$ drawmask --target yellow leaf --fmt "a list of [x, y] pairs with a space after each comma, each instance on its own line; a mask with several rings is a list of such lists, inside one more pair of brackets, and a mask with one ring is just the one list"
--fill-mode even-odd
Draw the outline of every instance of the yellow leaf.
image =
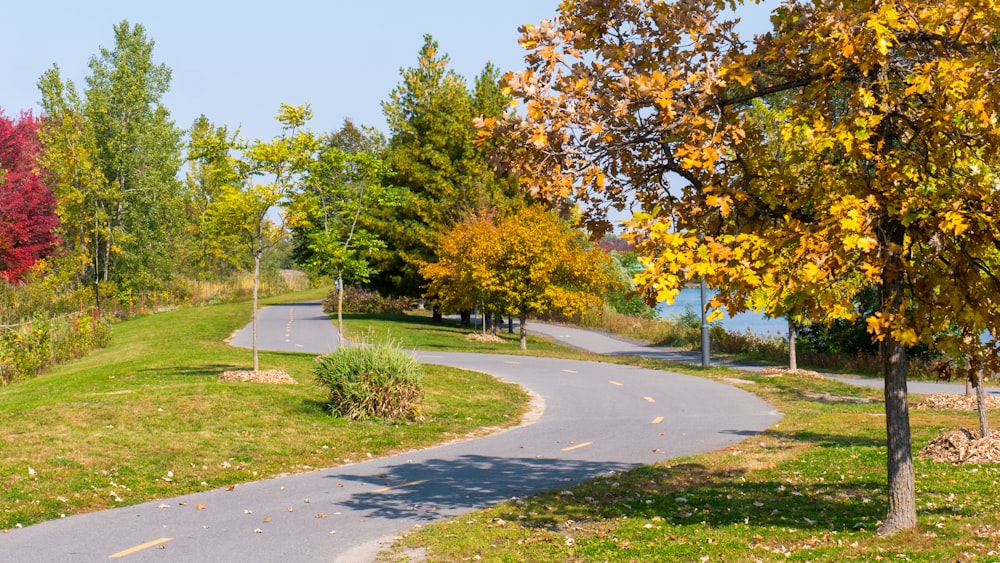
[[913, 329], [907, 328], [896, 335], [897, 341], [906, 346], [913, 346], [918, 343], [918, 339], [917, 335]]

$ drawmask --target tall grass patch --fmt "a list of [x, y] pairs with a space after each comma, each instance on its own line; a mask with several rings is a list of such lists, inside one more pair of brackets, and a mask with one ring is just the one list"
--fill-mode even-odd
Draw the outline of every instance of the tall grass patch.
[[342, 347], [327, 355], [317, 358], [314, 373], [317, 381], [329, 390], [329, 406], [334, 415], [353, 420], [365, 420], [375, 418], [395, 420], [413, 420], [419, 416], [422, 393], [420, 365], [413, 357], [391, 342]]

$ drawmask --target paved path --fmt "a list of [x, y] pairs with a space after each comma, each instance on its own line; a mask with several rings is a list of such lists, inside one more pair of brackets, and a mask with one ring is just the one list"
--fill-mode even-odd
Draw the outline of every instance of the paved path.
[[[275, 479], [47, 522], [0, 535], [0, 558], [4, 561], [106, 561], [115, 554], [123, 561], [372, 561], [380, 541], [420, 524], [482, 508], [510, 498], [570, 485], [613, 471], [724, 447], [768, 428], [781, 417], [766, 402], [739, 389], [702, 378], [620, 365], [518, 356], [420, 352], [419, 360], [486, 372], [523, 386], [538, 397], [539, 412], [526, 425], [478, 439], [456, 442], [424, 450]], [[278, 332], [278, 349], [318, 352], [327, 351], [337, 339], [332, 323], [318, 312], [318, 303], [301, 303], [265, 309], [260, 321], [261, 345]], [[239, 334], [232, 342], [244, 342]]]
[[[534, 322], [529, 322], [527, 326], [529, 333], [541, 334], [570, 346], [585, 350], [607, 355], [629, 355], [650, 357], [673, 361], [701, 365], [701, 351], [691, 351], [647, 345], [612, 336], [602, 332], [560, 325]], [[909, 381], [907, 385], [909, 392], [917, 394], [949, 393], [965, 394], [965, 383], [918, 381]], [[737, 360], [713, 358], [713, 365], [717, 365], [750, 371], [761, 371], [767, 364]], [[872, 378], [828, 376], [853, 385], [881, 389], [885, 382], [880, 378]], [[987, 385], [986, 389], [989, 394], [1000, 396], [1000, 388]]]

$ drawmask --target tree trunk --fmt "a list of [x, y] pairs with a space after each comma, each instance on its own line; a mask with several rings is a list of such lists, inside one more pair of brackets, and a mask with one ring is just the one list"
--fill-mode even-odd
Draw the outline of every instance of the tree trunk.
[[527, 350], [527, 341], [526, 318], [526, 312], [519, 313], [520, 329], [520, 348], [523, 352]]
[[977, 408], [979, 417], [980, 429], [982, 438], [989, 438], [991, 434], [988, 421], [988, 410], [987, 401], [984, 388], [983, 375], [981, 371], [976, 374], [976, 381], [975, 385], [977, 401]]
[[338, 302], [337, 310], [338, 322], [338, 347], [343, 347], [344, 343], [343, 333], [344, 333], [342, 312], [343, 302], [343, 285], [342, 270], [338, 270], [337, 284]]
[[[885, 387], [884, 391], [887, 435], [888, 515], [878, 531], [879, 535], [891, 535], [898, 531], [911, 529], [917, 526], [915, 502], [915, 479], [907, 398], [907, 362], [905, 346], [888, 334], [881, 345], [883, 355]], [[893, 269], [883, 278], [882, 295], [883, 310], [903, 315], [903, 285], [898, 269]]]
[[439, 307], [435, 306], [434, 305], [432, 313], [432, 324], [443, 324], [443, 316], [441, 312]]
[[796, 341], [796, 329], [794, 321], [792, 319], [788, 319], [788, 331], [789, 353], [789, 369], [793, 371], [797, 370]]
[[253, 281], [252, 316], [252, 348], [253, 370], [255, 372], [259, 371], [258, 350], [258, 332], [257, 328], [258, 312], [258, 296], [260, 273], [261, 254], [259, 251], [255, 253], [255, 263]]
[[460, 312], [461, 321], [460, 322], [462, 327], [467, 327], [471, 326], [471, 322], [472, 312], [471, 310], [464, 310]]

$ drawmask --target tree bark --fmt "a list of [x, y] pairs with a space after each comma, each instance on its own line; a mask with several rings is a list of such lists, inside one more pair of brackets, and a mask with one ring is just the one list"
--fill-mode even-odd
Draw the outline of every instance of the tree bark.
[[461, 321], [460, 322], [462, 327], [467, 327], [471, 326], [472, 310], [464, 310], [460, 312]]
[[443, 316], [439, 307], [434, 306], [432, 312], [432, 324], [443, 324]]
[[258, 350], [258, 332], [257, 328], [258, 312], [258, 300], [260, 273], [261, 252], [255, 252], [255, 264], [253, 280], [252, 317], [252, 348], [253, 370], [255, 372], [259, 371]]
[[520, 329], [520, 348], [523, 352], [527, 350], [527, 341], [526, 318], [526, 312], [519, 313]]
[[789, 369], [793, 371], [797, 370], [796, 340], [796, 329], [793, 320], [788, 319], [788, 331], [789, 353]]
[[989, 438], [991, 434], [988, 421], [988, 408], [986, 402], [987, 401], [984, 388], [983, 375], [981, 371], [975, 375], [976, 379], [975, 385], [977, 401], [977, 407], [981, 434], [981, 438]]
[[[915, 500], [915, 478], [907, 397], [907, 359], [904, 345], [888, 334], [882, 342], [885, 386], [884, 391], [887, 435], [888, 515], [878, 531], [879, 535], [890, 535], [899, 531], [917, 527]], [[883, 310], [903, 315], [903, 283], [898, 269], [887, 269], [882, 288]]]
[[343, 347], [344, 344], [343, 333], [344, 332], [342, 311], [343, 305], [343, 297], [344, 293], [343, 288], [343, 281], [342, 270], [338, 269], [337, 285], [338, 301], [337, 311], [338, 321], [338, 347]]

